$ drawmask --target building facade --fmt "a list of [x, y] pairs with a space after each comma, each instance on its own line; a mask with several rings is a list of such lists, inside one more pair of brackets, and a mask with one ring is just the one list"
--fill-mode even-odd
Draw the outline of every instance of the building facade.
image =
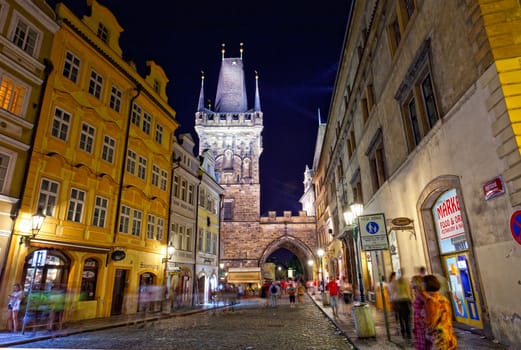
[[[14, 225], [14, 235], [27, 235], [27, 219], [39, 209], [46, 215], [41, 230], [24, 240], [24, 244], [11, 243], [7, 263], [12, 267], [5, 276], [2, 286], [21, 282], [30, 302], [32, 294], [37, 293], [43, 298], [56, 291], [66, 292], [64, 318], [74, 320], [160, 309], [164, 294], [168, 228], [173, 144], [173, 134], [177, 126], [175, 112], [168, 104], [165, 88], [168, 80], [162, 68], [152, 61], [147, 61], [148, 75], [141, 77], [134, 65], [123, 60], [119, 40], [122, 29], [110, 10], [94, 1], [88, 0], [88, 12], [81, 20], [63, 4], [57, 4], [56, 15], [60, 27], [54, 36], [50, 60], [54, 68], [49, 76], [43, 99], [19, 216]], [[31, 307], [38, 307], [35, 300]]]
[[35, 130], [37, 125], [44, 90], [51, 67], [49, 59], [53, 35], [58, 29], [53, 10], [43, 1], [0, 1], [0, 40], [2, 44], [0, 59], [0, 211], [0, 282], [6, 270], [5, 261], [10, 244], [21, 238], [12, 235], [14, 222], [20, 214], [20, 200], [23, 195], [27, 169]]
[[[456, 326], [477, 329], [505, 344], [521, 343], [518, 315], [521, 311], [517, 302], [518, 278], [511, 267], [519, 263], [519, 236], [515, 236], [515, 213], [519, 206], [520, 153], [517, 133], [521, 46], [519, 42], [521, 5], [518, 1], [491, 1], [471, 0], [458, 2], [416, 1], [353, 1], [319, 164], [313, 181], [317, 189], [317, 220], [322, 241], [336, 252], [337, 244], [343, 244], [346, 256], [353, 246], [352, 227], [345, 224], [342, 215], [352, 202], [364, 203], [364, 215], [379, 213], [385, 214], [390, 250], [361, 251], [365, 290], [375, 291], [379, 279], [395, 271], [409, 278], [423, 265], [430, 272], [442, 275], [447, 281]], [[327, 240], [328, 230], [332, 230], [332, 238]]]

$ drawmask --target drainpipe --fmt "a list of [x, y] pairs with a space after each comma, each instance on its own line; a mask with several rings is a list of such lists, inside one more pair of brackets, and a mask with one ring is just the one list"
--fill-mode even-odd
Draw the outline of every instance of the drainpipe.
[[[137, 92], [137, 94], [131, 98], [129, 105], [128, 117], [128, 121], [125, 134], [125, 139], [123, 153], [123, 158], [121, 172], [119, 182], [119, 188], [117, 201], [116, 206], [116, 218], [114, 226], [113, 244], [115, 245], [118, 231], [120, 214], [121, 210], [120, 208], [121, 204], [123, 187], [123, 183], [126, 169], [126, 164], [128, 148], [129, 137], [131, 124], [131, 117], [133, 109], [133, 104], [134, 102], [140, 94], [142, 90], [141, 84], [138, 84], [135, 89]], [[107, 264], [108, 266], [108, 259]]]
[[197, 185], [196, 207], [195, 224], [196, 231], [195, 232], [195, 238], [194, 261], [194, 272], [192, 284], [193, 284], [193, 289], [192, 306], [194, 307], [196, 306], [195, 301], [195, 296], [198, 295], [198, 291], [197, 264], [198, 248], [199, 236], [198, 213], [199, 203], [200, 187], [202, 180], [202, 174], [198, 175], [199, 181]]
[[43, 59], [44, 69], [44, 75], [38, 102], [35, 121], [30, 141], [30, 146], [27, 153], [29, 155], [25, 163], [25, 170], [22, 181], [19, 199], [13, 207], [10, 215], [11, 221], [10, 234], [6, 246], [2, 267], [0, 273], [0, 285], [5, 285], [3, 281], [7, 259], [12, 241], [16, 219], [18, 218], [21, 202], [25, 194], [25, 190], [27, 186], [27, 180], [29, 171], [29, 167], [31, 163], [34, 148], [34, 144], [40, 121], [41, 112], [45, 93], [50, 74], [53, 70], [53, 65], [51, 61], [47, 59]]
[[173, 189], [173, 185], [175, 169], [179, 168], [180, 166], [181, 157], [175, 157], [175, 150], [172, 154], [172, 162], [173, 166], [171, 172], [171, 179], [169, 191], [169, 203], [167, 225], [166, 253], [166, 257], [164, 269], [164, 277], [165, 287], [166, 287], [165, 291], [167, 295], [167, 298], [170, 297], [170, 280], [167, 272], [167, 268], [169, 260], [168, 247], [169, 249], [170, 240], [172, 239], [171, 234], [171, 228], [173, 212], [172, 211], [172, 205], [173, 197], [172, 199]]

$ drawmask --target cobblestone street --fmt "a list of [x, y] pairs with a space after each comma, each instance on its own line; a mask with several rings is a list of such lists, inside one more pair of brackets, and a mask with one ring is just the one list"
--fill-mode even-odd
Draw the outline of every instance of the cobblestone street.
[[233, 310], [220, 309], [216, 312], [212, 311], [129, 326], [85, 333], [16, 346], [23, 348], [137, 349], [268, 349], [275, 347], [286, 350], [297, 349], [352, 349], [347, 339], [335, 326], [307, 297], [305, 303], [292, 309], [287, 303], [287, 299], [283, 299], [277, 308], [265, 308], [263, 299], [252, 302], [246, 301]]

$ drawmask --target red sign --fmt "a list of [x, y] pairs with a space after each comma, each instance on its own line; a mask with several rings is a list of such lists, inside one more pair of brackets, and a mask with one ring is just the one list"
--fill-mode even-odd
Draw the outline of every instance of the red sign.
[[510, 221], [510, 227], [511, 233], [515, 241], [519, 244], [521, 244], [521, 210], [516, 210], [512, 215]]
[[503, 179], [499, 176], [487, 182], [483, 185], [483, 189], [485, 200], [488, 200], [493, 198], [506, 192], [502, 180]]

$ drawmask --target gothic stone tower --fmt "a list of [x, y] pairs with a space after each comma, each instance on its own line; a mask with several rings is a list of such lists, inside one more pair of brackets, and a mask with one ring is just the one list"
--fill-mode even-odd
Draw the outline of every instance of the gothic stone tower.
[[255, 77], [255, 99], [253, 109], [248, 109], [244, 69], [242, 56], [243, 50], [241, 45], [239, 58], [225, 58], [223, 49], [214, 110], [204, 104], [204, 75], [202, 79], [198, 107], [195, 116], [195, 129], [199, 137], [199, 154], [208, 149], [213, 153], [217, 180], [224, 189], [223, 208], [220, 237], [221, 241], [220, 261], [224, 263], [227, 269], [234, 267], [257, 267], [264, 247], [255, 245], [256, 240], [260, 233], [260, 201], [259, 160], [262, 150], [263, 113], [260, 109], [260, 103], [257, 73]]

